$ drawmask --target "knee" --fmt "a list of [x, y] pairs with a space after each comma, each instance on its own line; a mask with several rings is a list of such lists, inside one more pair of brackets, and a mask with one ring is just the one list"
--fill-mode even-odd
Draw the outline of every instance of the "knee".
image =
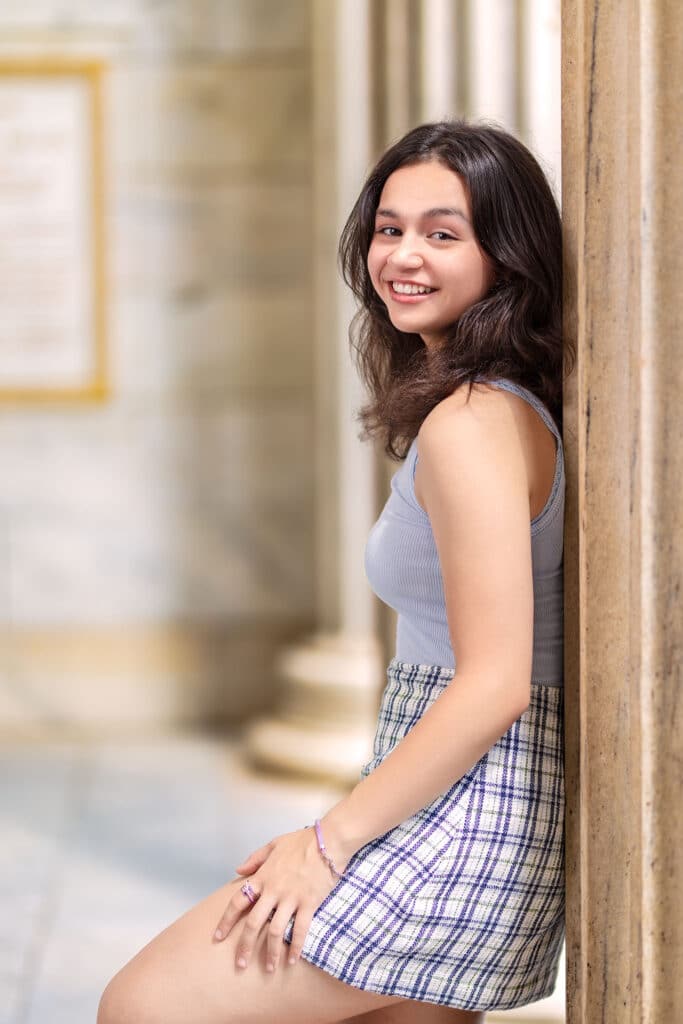
[[107, 985], [101, 996], [98, 1008], [96, 1024], [122, 1024], [132, 1018], [126, 1016], [123, 988], [115, 976]]
[[153, 1024], [154, 1019], [149, 1013], [149, 1007], [145, 1008], [134, 989], [128, 981], [123, 970], [112, 978], [102, 993], [98, 1007], [96, 1024]]
[[118, 999], [116, 990], [115, 979], [108, 983], [101, 996], [98, 1006], [96, 1024], [116, 1024], [114, 1022], [123, 1020], [117, 1009], [117, 1005]]

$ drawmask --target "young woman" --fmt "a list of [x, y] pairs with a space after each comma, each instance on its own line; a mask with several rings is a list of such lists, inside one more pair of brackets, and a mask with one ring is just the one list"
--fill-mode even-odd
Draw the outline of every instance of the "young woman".
[[100, 1003], [99, 1024], [223, 1024], [252, 1021], [303, 1024], [346, 1021], [482, 1023], [486, 1009], [506, 1009], [538, 1000], [553, 991], [564, 930], [562, 657], [564, 468], [562, 443], [561, 228], [557, 207], [540, 167], [524, 145], [498, 127], [454, 121], [419, 126], [388, 150], [370, 174], [343, 232], [340, 249], [344, 274], [360, 303], [353, 334], [358, 366], [371, 400], [360, 412], [366, 436], [379, 435], [389, 456], [404, 461], [392, 478], [391, 494], [368, 539], [365, 567], [371, 586], [399, 612], [395, 654], [388, 666], [372, 758], [362, 769], [359, 783], [315, 824], [274, 838], [236, 868], [240, 875], [195, 906], [142, 949], [109, 983]]

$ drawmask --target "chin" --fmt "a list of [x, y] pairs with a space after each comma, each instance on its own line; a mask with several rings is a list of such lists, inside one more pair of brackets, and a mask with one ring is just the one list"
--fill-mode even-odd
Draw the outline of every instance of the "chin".
[[418, 335], [424, 339], [424, 334], [431, 338], [435, 336], [443, 336], [445, 329], [439, 325], [411, 322], [407, 318], [402, 321], [398, 318], [391, 321], [397, 330]]

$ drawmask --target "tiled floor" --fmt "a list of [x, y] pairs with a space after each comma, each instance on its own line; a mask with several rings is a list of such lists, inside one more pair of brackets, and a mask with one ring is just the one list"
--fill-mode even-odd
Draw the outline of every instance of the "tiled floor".
[[[247, 853], [279, 833], [307, 824], [342, 796], [334, 786], [252, 774], [241, 759], [239, 738], [181, 734], [115, 740], [4, 743], [0, 754], [0, 1024], [94, 1024], [99, 996], [109, 978], [141, 947], [190, 906], [235, 875], [234, 866]], [[564, 964], [555, 996], [519, 1011], [487, 1016], [487, 1022], [563, 1020]]]

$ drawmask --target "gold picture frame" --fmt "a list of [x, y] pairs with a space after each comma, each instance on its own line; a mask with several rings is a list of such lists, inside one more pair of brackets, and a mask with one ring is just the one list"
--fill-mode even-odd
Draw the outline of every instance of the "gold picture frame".
[[0, 58], [0, 235], [0, 333], [0, 399], [1, 403], [99, 402], [110, 395], [107, 371], [102, 85], [106, 64], [94, 60]]

